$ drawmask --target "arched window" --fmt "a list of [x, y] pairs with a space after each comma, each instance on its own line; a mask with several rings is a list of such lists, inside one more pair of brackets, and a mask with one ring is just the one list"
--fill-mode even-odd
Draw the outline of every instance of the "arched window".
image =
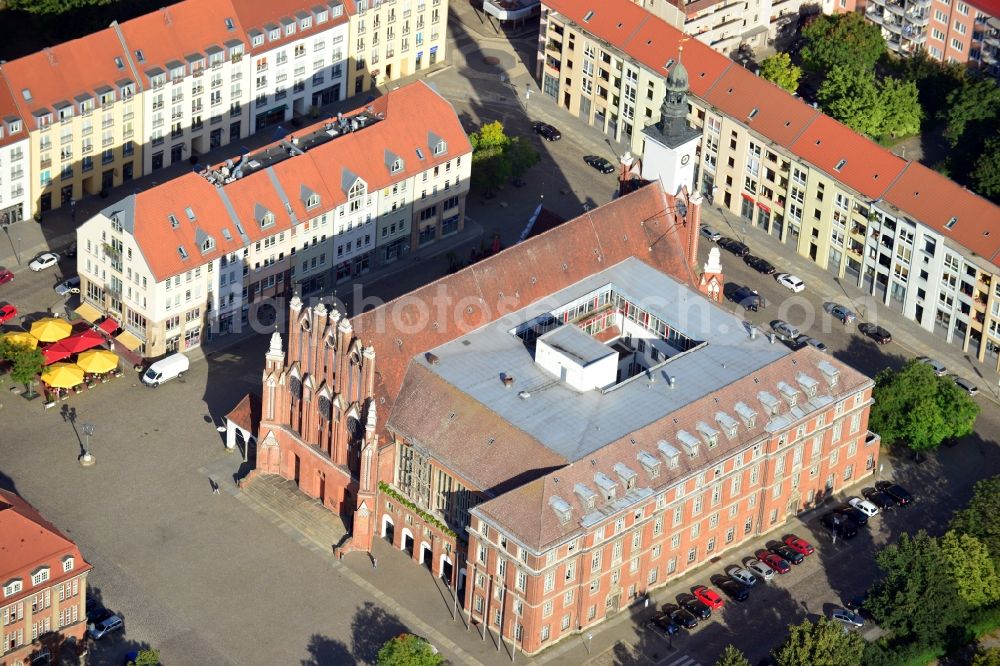
[[349, 416], [347, 424], [349, 433], [352, 439], [360, 440], [364, 434], [364, 429], [360, 421], [355, 416]]
[[318, 408], [320, 417], [327, 421], [331, 420], [332, 403], [329, 397], [324, 395], [319, 397], [318, 404]]
[[302, 400], [303, 388], [301, 379], [293, 376], [290, 381], [290, 391], [292, 396], [297, 400]]

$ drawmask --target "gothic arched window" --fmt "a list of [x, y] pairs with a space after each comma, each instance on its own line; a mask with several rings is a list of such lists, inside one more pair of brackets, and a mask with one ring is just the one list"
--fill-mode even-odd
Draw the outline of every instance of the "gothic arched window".
[[328, 422], [331, 418], [332, 404], [331, 399], [324, 395], [319, 397], [318, 404], [319, 415]]
[[350, 416], [347, 424], [349, 433], [353, 439], [360, 440], [364, 434], [364, 429], [359, 420], [355, 416]]
[[292, 396], [297, 400], [302, 400], [303, 388], [301, 379], [297, 377], [292, 377], [290, 381], [290, 391]]

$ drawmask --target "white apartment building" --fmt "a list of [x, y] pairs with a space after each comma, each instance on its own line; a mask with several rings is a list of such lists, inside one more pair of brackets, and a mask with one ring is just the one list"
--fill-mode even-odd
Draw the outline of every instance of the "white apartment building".
[[21, 220], [31, 215], [30, 145], [28, 132], [7, 89], [0, 85], [0, 228]]
[[139, 76], [142, 89], [143, 124], [141, 141], [144, 145], [142, 172], [149, 173], [249, 135], [249, 60], [245, 58], [244, 34], [230, 2], [207, 3], [200, 0], [187, 0], [114, 26]]
[[462, 228], [471, 166], [471, 146], [450, 104], [420, 81], [389, 93], [358, 112], [317, 124], [258, 151], [173, 180], [117, 202], [83, 224], [78, 231], [78, 260], [82, 300], [118, 320], [144, 344], [140, 351], [146, 358], [196, 347], [209, 335], [224, 335], [283, 312], [285, 307], [272, 299], [298, 293], [329, 293], [336, 282], [360, 276], [378, 265]]
[[311, 109], [345, 99], [347, 91], [347, 53], [349, 38], [349, 22], [343, 3], [338, 0], [318, 5], [300, 0], [282, 0], [268, 3], [234, 2], [239, 20], [246, 30], [250, 46], [250, 82], [252, 131], [256, 132], [269, 125], [289, 120], [293, 114], [306, 115]]

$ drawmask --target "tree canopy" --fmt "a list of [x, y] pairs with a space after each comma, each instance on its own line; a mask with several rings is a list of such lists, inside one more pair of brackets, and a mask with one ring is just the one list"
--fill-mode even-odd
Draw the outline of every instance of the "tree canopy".
[[728, 644], [716, 662], [714, 666], [751, 666], [749, 661], [742, 651], [730, 644]]
[[503, 125], [498, 120], [481, 126], [479, 130], [469, 135], [470, 142], [473, 148], [471, 177], [473, 184], [486, 189], [503, 184], [512, 178], [519, 177], [541, 159], [531, 145], [518, 137], [511, 138], [505, 133]]
[[151, 648], [139, 650], [135, 659], [128, 662], [131, 666], [160, 666], [160, 656], [158, 650]]
[[823, 109], [827, 114], [860, 133], [872, 137], [880, 135], [884, 122], [884, 113], [879, 92], [872, 73], [846, 65], [837, 65], [830, 70], [819, 89], [817, 95]]
[[385, 643], [379, 651], [377, 657], [377, 666], [440, 666], [444, 661], [440, 654], [423, 638], [410, 634], [402, 634]]
[[861, 663], [865, 647], [865, 641], [858, 632], [844, 630], [840, 624], [825, 618], [820, 618], [816, 623], [806, 620], [800, 624], [789, 626], [789, 635], [785, 642], [773, 650], [772, 655], [777, 666], [855, 666]]
[[1000, 138], [992, 137], [985, 142], [982, 151], [974, 166], [971, 177], [973, 187], [976, 192], [995, 201], [1000, 202]]
[[883, 118], [878, 137], [897, 137], [917, 134], [920, 130], [923, 111], [920, 104], [918, 88], [914, 82], [909, 82], [890, 77], [884, 77], [879, 84], [879, 104], [882, 110]]
[[1000, 582], [995, 565], [986, 546], [975, 536], [950, 530], [938, 539], [943, 558], [942, 562], [948, 574], [954, 582], [956, 594], [960, 600], [973, 609], [989, 605], [1000, 599]]
[[10, 375], [14, 381], [24, 384], [31, 392], [34, 380], [44, 367], [45, 358], [41, 350], [24, 344], [20, 344], [4, 339], [0, 339], [0, 357], [12, 364]]
[[1000, 475], [980, 480], [975, 484], [973, 495], [966, 507], [955, 512], [950, 525], [952, 530], [976, 537], [988, 550], [996, 566], [1000, 571], [1000, 520], [996, 520], [1000, 512]]
[[970, 666], [1000, 666], [1000, 648], [994, 648], [996, 647], [978, 651], [972, 658]]
[[957, 146], [972, 124], [985, 121], [995, 129], [994, 121], [1000, 114], [1000, 89], [992, 79], [967, 79], [963, 84], [948, 95], [944, 113], [946, 124], [944, 135], [953, 147]]
[[870, 428], [881, 435], [886, 443], [905, 442], [914, 452], [935, 449], [944, 440], [971, 434], [980, 409], [978, 405], [948, 377], [937, 377], [930, 366], [911, 359], [900, 372], [886, 368], [875, 377], [874, 400], [869, 419]]
[[790, 92], [795, 92], [798, 88], [798, 84], [802, 74], [802, 69], [793, 63], [788, 53], [779, 52], [774, 55], [763, 60], [759, 74], [763, 78]]
[[97, 5], [110, 5], [114, 0], [5, 0], [5, 4], [8, 9], [24, 11], [29, 13], [49, 15], [62, 14], [79, 8]]
[[865, 71], [872, 71], [875, 65], [887, 50], [880, 27], [868, 21], [859, 13], [852, 12], [843, 14], [820, 16], [803, 29], [802, 33], [806, 40], [806, 44], [802, 50], [802, 59], [806, 67], [812, 71], [823, 73], [830, 71], [836, 66], [846, 66]]

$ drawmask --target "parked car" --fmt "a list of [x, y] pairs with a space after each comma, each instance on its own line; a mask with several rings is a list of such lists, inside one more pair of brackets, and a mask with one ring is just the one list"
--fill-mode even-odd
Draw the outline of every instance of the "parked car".
[[81, 281], [79, 276], [74, 276], [57, 285], [54, 289], [58, 296], [66, 296], [70, 294], [79, 294]]
[[800, 564], [804, 561], [805, 557], [802, 553], [784, 544], [776, 545], [769, 548], [770, 552], [790, 563], [794, 565]]
[[809, 336], [805, 334], [802, 334], [791, 341], [785, 341], [795, 350], [803, 348], [807, 346], [811, 346], [821, 352], [828, 353], [829, 350], [825, 343], [815, 338]]
[[918, 357], [916, 361], [929, 366], [934, 370], [935, 375], [940, 377], [947, 374], [947, 369], [943, 364], [936, 360], [928, 357]]
[[874, 488], [866, 488], [861, 492], [865, 499], [874, 505], [881, 511], [891, 510], [896, 504], [895, 500], [885, 493]]
[[719, 587], [729, 598], [739, 602], [745, 601], [749, 598], [750, 594], [748, 586], [731, 579], [718, 581]]
[[771, 328], [780, 339], [787, 340], [794, 340], [800, 336], [800, 332], [797, 328], [782, 320], [775, 320], [770, 323]]
[[749, 247], [743, 243], [727, 237], [718, 239], [717, 244], [724, 249], [732, 253], [736, 256], [742, 258], [749, 254]]
[[9, 270], [0, 266], [0, 285], [10, 282], [14, 280], [14, 274]]
[[77, 244], [74, 240], [63, 252], [63, 256], [67, 258], [75, 258], [77, 255]]
[[804, 281], [794, 275], [786, 273], [778, 273], [775, 277], [777, 283], [796, 293], [803, 291], [805, 287]]
[[810, 555], [814, 553], [814, 548], [810, 543], [803, 539], [793, 534], [784, 537], [783, 541], [785, 545], [804, 556]]
[[2, 303], [0, 306], [0, 324], [4, 324], [13, 319], [19, 314], [15, 306], [9, 303]]
[[757, 580], [752, 572], [742, 567], [735, 565], [733, 565], [726, 568], [725, 573], [731, 578], [737, 582], [748, 587], [752, 587], [756, 584]]
[[59, 255], [51, 252], [39, 254], [29, 265], [30, 270], [36, 272], [55, 266], [59, 260]]
[[758, 272], [764, 274], [773, 274], [776, 270], [774, 266], [767, 261], [759, 257], [752, 255], [746, 255], [742, 258], [746, 264]]
[[98, 622], [92, 623], [88, 625], [88, 635], [95, 640], [99, 640], [111, 633], [124, 629], [124, 623], [121, 617], [116, 614], [112, 615]]
[[584, 156], [584, 161], [589, 165], [604, 174], [610, 174], [615, 172], [615, 168], [613, 164], [605, 158], [603, 157], [591, 155]]
[[726, 283], [723, 290], [727, 299], [742, 306], [746, 310], [752, 310], [757, 311], [761, 305], [761, 299], [758, 293], [750, 288], [733, 283]]
[[830, 511], [822, 516], [820, 520], [821, 524], [830, 531], [832, 535], [847, 539], [852, 538], [857, 535], [858, 527], [856, 523], [848, 517], [841, 514], [835, 511]]
[[549, 141], [555, 141], [561, 139], [561, 133], [552, 125], [540, 121], [538, 122], [534, 122], [532, 126], [533, 130], [543, 138]]
[[869, 518], [867, 514], [849, 505], [843, 505], [833, 510], [841, 515], [845, 516], [856, 523], [859, 526], [863, 526], [867, 524]]
[[697, 599], [713, 610], [716, 610], [723, 607], [724, 602], [720, 595], [712, 589], [704, 585], [700, 585], [695, 587], [692, 591], [696, 599]]
[[897, 506], [904, 506], [909, 505], [912, 501], [912, 497], [910, 493], [902, 487], [890, 481], [880, 481], [875, 484], [875, 488], [883, 492], [893, 499]]
[[879, 508], [872, 502], [858, 497], [852, 497], [848, 500], [848, 504], [852, 507], [870, 517], [876, 516], [879, 512]]
[[765, 582], [769, 582], [774, 578], [775, 572], [768, 564], [758, 559], [754, 559], [746, 563], [748, 570]]
[[790, 564], [782, 557], [772, 552], [761, 550], [756, 553], [757, 558], [779, 574], [787, 574], [791, 569]]
[[668, 612], [670, 619], [676, 624], [689, 630], [696, 628], [698, 625], [698, 619], [696, 615], [686, 609], [680, 608], [676, 608]]
[[872, 339], [878, 344], [882, 345], [891, 342], [892, 338], [891, 333], [883, 327], [868, 323], [863, 323], [858, 326], [859, 331], [864, 335]]
[[970, 381], [964, 378], [956, 376], [953, 376], [953, 380], [958, 387], [966, 391], [972, 397], [978, 393], [978, 387]]
[[864, 622], [860, 615], [850, 610], [844, 609], [836, 609], [831, 612], [831, 618], [836, 621], [843, 623], [846, 628], [854, 628], [863, 626]]
[[682, 608], [692, 614], [697, 618], [702, 619], [707, 619], [711, 617], [711, 608], [691, 595], [682, 595], [679, 599], [679, 603]]
[[700, 231], [701, 235], [711, 241], [717, 241], [721, 239], [722, 235], [712, 227], [706, 225], [700, 226]]
[[826, 302], [823, 306], [826, 312], [846, 325], [855, 321], [857, 316], [849, 309], [845, 306], [832, 302]]
[[665, 635], [672, 636], [679, 632], [680, 627], [671, 618], [669, 614], [665, 612], [661, 612], [654, 616], [648, 623], [654, 630], [661, 632]]

